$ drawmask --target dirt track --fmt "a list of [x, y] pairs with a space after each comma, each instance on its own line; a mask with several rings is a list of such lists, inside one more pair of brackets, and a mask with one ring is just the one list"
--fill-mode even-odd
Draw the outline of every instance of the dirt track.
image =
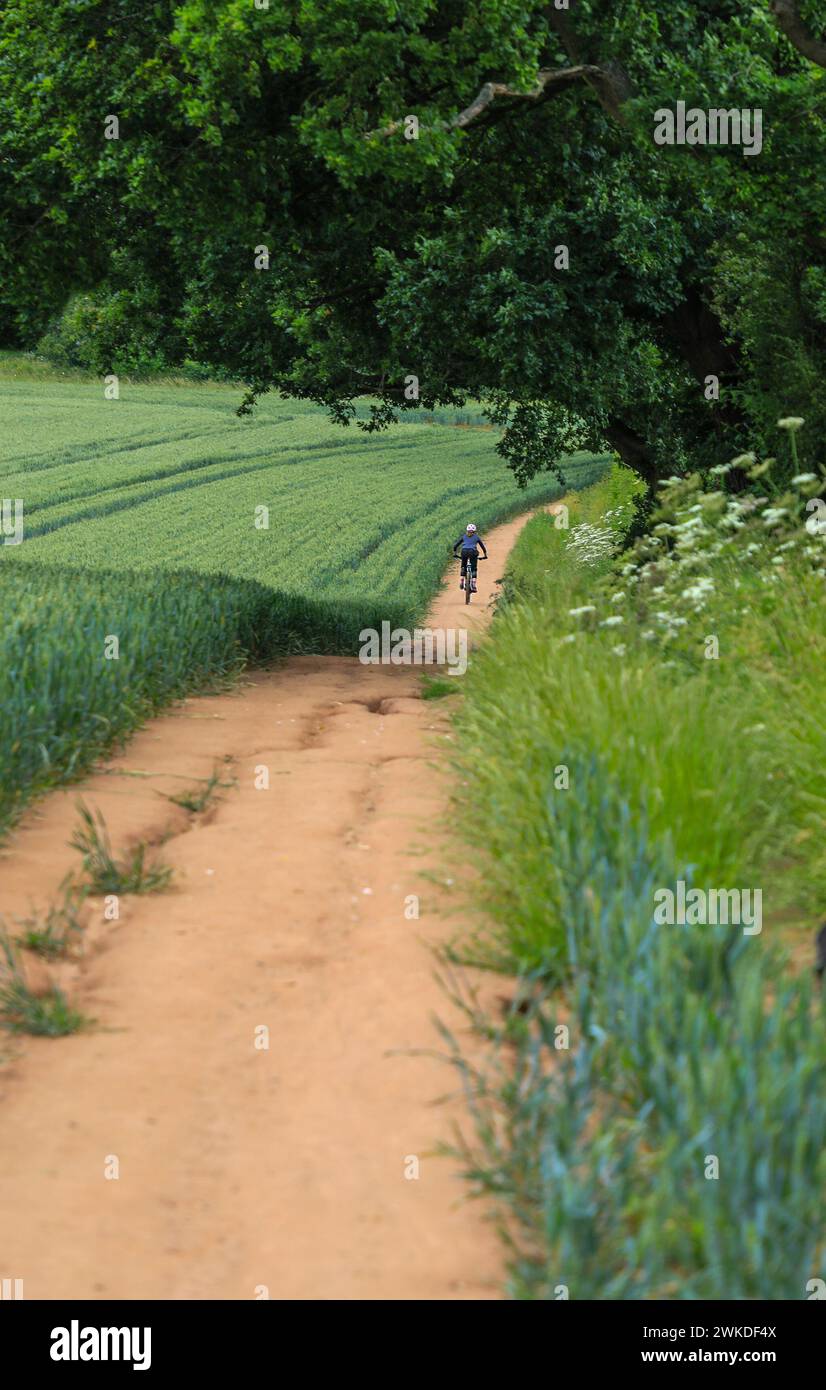
[[[68, 846], [79, 796], [103, 811], [116, 847], [173, 828], [161, 855], [176, 871], [171, 892], [121, 900], [121, 920], [104, 924], [95, 898], [86, 954], [71, 983], [75, 1003], [98, 1022], [95, 1029], [59, 1040], [25, 1038], [0, 1070], [0, 1275], [23, 1279], [25, 1298], [254, 1299], [265, 1285], [272, 1299], [494, 1299], [501, 1296], [502, 1268], [496, 1235], [478, 1205], [468, 1205], [453, 1161], [430, 1155], [462, 1108], [432, 1102], [457, 1082], [443, 1062], [410, 1051], [438, 1046], [431, 1015], [450, 1013], [429, 948], [457, 927], [440, 916], [438, 890], [421, 876], [439, 867], [437, 819], [446, 811], [446, 780], [436, 769], [447, 701], [421, 701], [419, 669], [363, 665], [351, 658], [302, 658], [247, 680], [233, 694], [189, 700], [136, 735], [125, 752], [80, 785], [47, 797], [0, 855], [0, 911], [8, 920], [56, 898], [58, 883], [80, 860]], [[491, 562], [479, 565], [480, 593], [468, 611], [453, 568], [428, 620], [434, 626], [478, 628], [523, 518], [490, 533]], [[224, 761], [238, 781], [203, 818], [192, 818], [159, 795], [189, 788]], [[405, 899], [420, 895], [420, 920], [405, 918]], [[255, 768], [269, 767], [270, 790], [255, 790]], [[420, 1159], [419, 1179], [404, 1177], [410, 1155]], [[269, 1050], [253, 1046], [260, 1026], [269, 1029]], [[118, 1180], [104, 1177], [109, 1155], [119, 1159]]]

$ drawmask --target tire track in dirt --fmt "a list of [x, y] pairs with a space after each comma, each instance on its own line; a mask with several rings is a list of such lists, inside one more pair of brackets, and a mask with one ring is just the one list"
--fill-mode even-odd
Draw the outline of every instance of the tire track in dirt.
[[[421, 876], [440, 867], [437, 824], [447, 807], [447, 782], [432, 767], [448, 724], [442, 702], [419, 699], [420, 669], [360, 665], [356, 658], [295, 658], [276, 671], [255, 673], [231, 694], [189, 699], [136, 734], [123, 754], [73, 788], [53, 793], [28, 815], [0, 858], [0, 910], [8, 921], [56, 898], [60, 880], [80, 859], [66, 844], [77, 822], [77, 797], [102, 810], [116, 847], [174, 830], [161, 854], [176, 870], [172, 892], [122, 900], [120, 921], [102, 923], [101, 900], [94, 898], [87, 950], [72, 982], [73, 1001], [98, 1024], [62, 1040], [30, 1038], [15, 1043], [0, 1076], [0, 1224], [4, 1277], [23, 1278], [25, 1298], [253, 1299], [264, 1285], [273, 1299], [495, 1299], [501, 1297], [502, 1260], [495, 1232], [478, 1205], [467, 1205], [454, 1162], [432, 1154], [464, 1112], [459, 1100], [436, 1106], [433, 1099], [457, 1086], [453, 1074], [426, 1050], [439, 1046], [431, 1015], [450, 1013], [428, 946], [448, 936], [436, 888]], [[495, 580], [526, 516], [490, 532], [491, 562], [479, 566], [479, 596], [467, 610], [453, 566], [428, 618], [429, 626], [483, 629]], [[204, 817], [190, 817], [161, 798], [209, 776], [216, 764], [232, 770], [237, 782]], [[405, 919], [405, 898], [420, 895], [420, 920]], [[255, 790], [255, 768], [269, 767], [270, 790]], [[255, 1028], [269, 1029], [269, 1050], [255, 1049]], [[119, 1160], [118, 1180], [103, 1175], [111, 1155]], [[404, 1176], [411, 1155], [420, 1161], [419, 1179]]]

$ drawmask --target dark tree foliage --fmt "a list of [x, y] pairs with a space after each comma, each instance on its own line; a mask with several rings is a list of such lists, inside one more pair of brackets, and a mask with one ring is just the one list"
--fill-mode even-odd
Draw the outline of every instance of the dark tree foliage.
[[[648, 479], [773, 444], [777, 414], [802, 414], [816, 439], [826, 424], [826, 0], [550, 0], [271, 0], [263, 10], [252, 0], [60, 0], [7, 0], [0, 22], [0, 340], [31, 347], [73, 295], [90, 295], [73, 313], [97, 332], [93, 364], [101, 371], [124, 361], [193, 358], [249, 383], [250, 398], [268, 388], [324, 402], [342, 422], [352, 419], [354, 396], [375, 397], [369, 428], [379, 428], [404, 409], [481, 398], [503, 430], [502, 451], [520, 479], [544, 468], [571, 446], [614, 447]], [[656, 144], [655, 113], [680, 101], [689, 107], [761, 110], [763, 147]], [[255, 247], [268, 248], [269, 268], [255, 269]], [[119, 139], [105, 139], [107, 117], [119, 118]], [[708, 399], [708, 378], [719, 378], [719, 399]]]

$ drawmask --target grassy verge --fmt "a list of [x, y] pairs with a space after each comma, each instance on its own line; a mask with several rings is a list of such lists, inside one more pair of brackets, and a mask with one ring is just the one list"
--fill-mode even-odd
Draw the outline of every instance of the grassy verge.
[[[99, 382], [103, 374], [88, 368], [56, 363], [40, 353], [5, 349], [0, 349], [0, 380], [48, 383], [59, 382]], [[195, 383], [225, 387], [228, 382], [216, 380], [207, 370], [197, 363], [189, 363], [173, 370], [140, 373], [124, 372], [119, 374], [121, 382], [150, 382], [154, 384], [174, 385]], [[243, 390], [243, 383], [230, 383], [236, 385], [239, 392]]]
[[[512, 1292], [519, 1298], [644, 1298], [806, 1298], [806, 1281], [822, 1276], [826, 1117], [821, 1019], [810, 974], [790, 969], [785, 949], [790, 919], [816, 927], [826, 895], [826, 854], [819, 829], [826, 814], [826, 780], [811, 751], [818, 745], [826, 655], [823, 595], [825, 538], [807, 533], [805, 499], [824, 484], [815, 478], [776, 498], [761, 464], [758, 495], [730, 499], [693, 478], [665, 488], [651, 534], [616, 559], [631, 508], [630, 483], [621, 472], [580, 495], [566, 532], [544, 517], [528, 524], [515, 551], [501, 613], [467, 677], [467, 697], [457, 717], [460, 773], [472, 776], [487, 815], [479, 853], [489, 920], [468, 951], [518, 975], [519, 1011], [493, 1030], [502, 1043], [484, 1074], [469, 1078], [479, 1140], [466, 1157], [478, 1184], [501, 1200], [511, 1243]], [[762, 894], [761, 930], [747, 933], [734, 916], [730, 889]], [[663, 922], [662, 905], [681, 880], [705, 905], [670, 925]], [[726, 911], [709, 911], [714, 889], [726, 892]]]

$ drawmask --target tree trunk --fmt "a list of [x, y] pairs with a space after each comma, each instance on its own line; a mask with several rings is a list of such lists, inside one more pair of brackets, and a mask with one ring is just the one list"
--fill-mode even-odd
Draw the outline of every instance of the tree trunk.
[[649, 493], [653, 492], [658, 476], [646, 442], [642, 436], [619, 420], [612, 418], [606, 430], [608, 441], [617, 452], [625, 465], [637, 472], [646, 484]]

